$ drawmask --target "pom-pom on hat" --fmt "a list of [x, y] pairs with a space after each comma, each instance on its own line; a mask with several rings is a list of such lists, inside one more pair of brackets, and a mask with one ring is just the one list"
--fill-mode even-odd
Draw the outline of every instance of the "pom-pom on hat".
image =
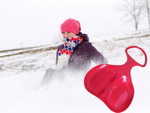
[[65, 20], [61, 25], [61, 33], [66, 32], [71, 32], [77, 34], [81, 31], [81, 26], [79, 22], [80, 21], [78, 21], [74, 19], [68, 18], [70, 19]]

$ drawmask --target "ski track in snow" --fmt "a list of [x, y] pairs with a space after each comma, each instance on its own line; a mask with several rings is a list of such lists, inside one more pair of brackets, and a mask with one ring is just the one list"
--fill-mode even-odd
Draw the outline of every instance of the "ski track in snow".
[[[31, 53], [25, 53], [23, 54], [0, 58], [0, 113], [112, 113], [112, 111], [107, 108], [105, 104], [94, 96], [87, 92], [84, 86], [83, 82], [85, 74], [81, 73], [77, 73], [69, 75], [67, 72], [64, 78], [57, 77], [53, 78], [49, 85], [42, 87], [38, 87], [44, 74], [46, 69], [50, 67], [55, 69], [55, 57], [56, 49], [51, 49], [53, 50]], [[150, 71], [150, 64], [149, 60], [150, 56], [150, 34], [148, 31], [144, 31], [128, 35], [118, 35], [114, 38], [109, 39], [109, 37], [102, 40], [97, 38], [90, 40], [93, 44], [108, 60], [109, 64], [120, 65], [126, 62], [125, 48], [132, 45], [136, 45], [142, 47], [146, 52], [148, 57], [148, 61], [147, 66], [143, 68], [141, 67], [134, 67], [131, 72], [132, 79], [135, 90], [135, 94], [132, 102], [128, 109], [123, 112], [126, 113], [150, 113], [150, 95], [149, 97], [150, 91], [149, 83], [150, 77], [149, 75]], [[137, 59], [140, 63], [144, 63], [144, 58], [142, 53], [138, 51], [132, 51], [131, 54], [133, 54], [133, 58]], [[0, 55], [4, 55], [4, 53], [0, 54]], [[42, 47], [46, 48], [47, 46]]]

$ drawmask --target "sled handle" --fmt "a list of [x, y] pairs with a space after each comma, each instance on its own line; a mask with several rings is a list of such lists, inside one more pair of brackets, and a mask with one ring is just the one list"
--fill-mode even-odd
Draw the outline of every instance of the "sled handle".
[[[147, 56], [145, 51], [141, 48], [137, 46], [130, 46], [126, 48], [125, 52], [127, 56], [128, 60], [129, 61], [131, 61], [128, 63], [131, 63], [132, 60], [133, 65], [138, 66], [145, 67], [147, 63]], [[132, 48], [135, 48], [140, 49], [143, 53], [145, 57], [145, 61], [144, 64], [141, 64], [136, 61], [129, 55], [128, 50]]]

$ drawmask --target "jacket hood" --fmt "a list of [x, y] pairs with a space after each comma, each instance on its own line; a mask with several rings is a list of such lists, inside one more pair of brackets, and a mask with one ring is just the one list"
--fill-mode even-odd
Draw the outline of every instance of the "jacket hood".
[[83, 41], [88, 41], [89, 43], [89, 38], [87, 34], [83, 34], [82, 32], [79, 32], [78, 35], [79, 36], [83, 38]]

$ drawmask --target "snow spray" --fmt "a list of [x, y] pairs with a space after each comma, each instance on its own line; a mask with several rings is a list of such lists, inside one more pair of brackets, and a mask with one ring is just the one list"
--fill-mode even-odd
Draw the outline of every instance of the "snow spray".
[[[134, 89], [130, 73], [131, 69], [135, 66], [138, 66], [145, 67], [147, 63], [147, 56], [145, 52], [142, 48], [135, 46], [130, 46], [125, 49], [125, 52], [127, 56], [127, 60], [125, 64], [121, 65], [116, 65], [102, 64], [95, 67], [90, 70], [86, 75], [84, 79], [84, 84], [86, 89], [92, 94], [97, 97], [106, 104], [107, 107], [114, 112], [122, 112], [126, 110], [130, 105], [133, 99], [134, 93]], [[128, 50], [134, 48], [138, 49], [142, 51], [145, 57], [145, 60], [144, 64], [141, 64], [136, 61], [128, 54]]]

